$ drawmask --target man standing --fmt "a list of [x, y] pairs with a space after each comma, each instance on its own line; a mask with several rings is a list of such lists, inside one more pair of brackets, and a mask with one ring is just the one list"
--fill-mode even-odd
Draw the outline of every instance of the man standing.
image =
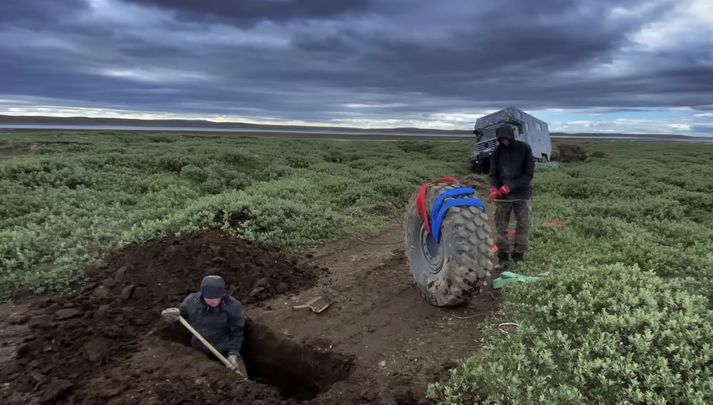
[[[495, 216], [495, 224], [497, 233], [496, 242], [498, 249], [498, 258], [501, 266], [505, 266], [511, 257], [514, 262], [523, 261], [526, 250], [532, 217], [532, 208], [531, 204], [532, 186], [531, 182], [534, 174], [534, 160], [530, 146], [524, 142], [515, 140], [513, 127], [509, 125], [504, 125], [496, 129], [496, 137], [499, 143], [491, 157], [489, 176], [492, 186], [489, 201], [495, 203], [496, 207]], [[514, 245], [514, 249], [511, 249], [508, 233], [508, 229], [511, 212], [514, 213], [517, 224]]]
[[[244, 376], [248, 376], [240, 354], [243, 338], [243, 331], [245, 323], [240, 304], [237, 300], [226, 294], [225, 283], [221, 277], [216, 275], [209, 275], [202, 280], [200, 290], [187, 296], [178, 308], [168, 308], [162, 311], [162, 318], [169, 322], [178, 321], [178, 316], [182, 317], [222, 354], [227, 357], [229, 363]], [[192, 335], [191, 346], [210, 356], [210, 351], [196, 338]]]

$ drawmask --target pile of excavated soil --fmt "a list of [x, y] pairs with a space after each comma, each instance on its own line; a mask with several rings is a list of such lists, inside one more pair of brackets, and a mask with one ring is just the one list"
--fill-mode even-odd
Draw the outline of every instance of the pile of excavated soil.
[[586, 151], [577, 145], [571, 144], [558, 144], [558, 155], [557, 160], [563, 163], [567, 163], [574, 162], [584, 161], [587, 157]]
[[[26, 323], [31, 331], [17, 352], [17, 360], [0, 370], [0, 379], [11, 383], [12, 395], [5, 403], [45, 402], [50, 403], [217, 403], [229, 400], [241, 403], [273, 403], [282, 401], [274, 388], [259, 384], [237, 384], [235, 375], [215, 362], [207, 362], [191, 349], [178, 343], [163, 341], [159, 344], [149, 344], [157, 339], [152, 333], [160, 319], [162, 308], [178, 305], [185, 296], [198, 288], [201, 279], [207, 274], [219, 274], [225, 279], [230, 293], [241, 302], [254, 304], [277, 295], [299, 291], [313, 285], [325, 270], [279, 251], [237, 239], [215, 230], [211, 230], [187, 237], [173, 237], [130, 246], [111, 255], [106, 267], [88, 270], [89, 282], [79, 291], [67, 297], [58, 296], [30, 298], [30, 310], [12, 321], [19, 324]], [[348, 372], [349, 362], [334, 362]]]

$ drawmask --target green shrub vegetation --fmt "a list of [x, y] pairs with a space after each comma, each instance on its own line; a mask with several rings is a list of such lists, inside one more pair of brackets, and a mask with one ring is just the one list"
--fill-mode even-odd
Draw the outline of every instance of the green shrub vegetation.
[[37, 292], [71, 289], [82, 277], [84, 268], [100, 263], [112, 249], [134, 242], [140, 242], [163, 235], [187, 233], [210, 226], [221, 227], [241, 237], [295, 250], [310, 248], [328, 239], [377, 229], [396, 216], [401, 217], [403, 204], [418, 184], [433, 177], [466, 172], [467, 143], [379, 142], [341, 142], [310, 140], [265, 139], [231, 136], [200, 136], [169, 134], [92, 133], [2, 134], [0, 145], [0, 299], [20, 288], [29, 288]]
[[[429, 396], [444, 404], [475, 403], [546, 403], [713, 404], [713, 314], [710, 303], [713, 286], [713, 152], [712, 146], [626, 143], [584, 145], [593, 157], [582, 163], [566, 165], [560, 170], [537, 172], [535, 186], [535, 224], [529, 261], [513, 271], [534, 275], [549, 272], [549, 276], [535, 283], [506, 287], [504, 312], [498, 318], [518, 323], [517, 330], [504, 332], [495, 327], [486, 327], [484, 353], [464, 360], [452, 373], [451, 380], [430, 385]], [[552, 220], [564, 220], [564, 229], [545, 224]]]

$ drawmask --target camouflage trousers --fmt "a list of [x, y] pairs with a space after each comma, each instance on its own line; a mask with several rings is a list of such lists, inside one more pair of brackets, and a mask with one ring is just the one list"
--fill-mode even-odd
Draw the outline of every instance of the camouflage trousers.
[[[525, 253], [527, 249], [528, 241], [532, 220], [532, 208], [531, 199], [510, 201], [504, 200], [496, 200], [495, 215], [494, 219], [497, 234], [496, 243], [500, 252], [508, 254], [514, 250], [515, 253]], [[511, 213], [514, 213], [516, 224], [514, 243], [514, 249], [511, 248], [510, 241], [508, 234]]]

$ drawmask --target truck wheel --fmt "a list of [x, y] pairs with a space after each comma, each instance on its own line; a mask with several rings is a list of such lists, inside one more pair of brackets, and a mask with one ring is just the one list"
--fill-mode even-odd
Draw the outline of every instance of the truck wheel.
[[[483, 287], [487, 285], [493, 265], [491, 249], [493, 244], [486, 214], [477, 207], [451, 207], [442, 223], [440, 244], [436, 242], [434, 237], [426, 231], [424, 223], [416, 209], [416, 194], [410, 200], [405, 218], [405, 230], [406, 254], [411, 272], [418, 289], [428, 302], [436, 306], [450, 306], [464, 303], [479, 293]], [[455, 186], [439, 184], [433, 186], [428, 190], [427, 197], [429, 213], [439, 195]]]

